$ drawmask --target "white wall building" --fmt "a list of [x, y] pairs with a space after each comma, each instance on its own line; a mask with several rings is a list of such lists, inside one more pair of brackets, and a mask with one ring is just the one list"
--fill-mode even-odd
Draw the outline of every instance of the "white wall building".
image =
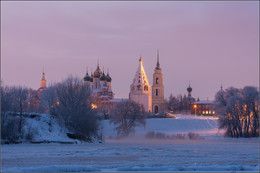
[[130, 88], [129, 99], [136, 102], [136, 103], [144, 105], [143, 106], [145, 111], [150, 112], [152, 112], [152, 100], [151, 91], [151, 87], [149, 84], [148, 79], [145, 73], [142, 62], [142, 58], [140, 57], [139, 61], [139, 65], [133, 80], [133, 82], [130, 86]]

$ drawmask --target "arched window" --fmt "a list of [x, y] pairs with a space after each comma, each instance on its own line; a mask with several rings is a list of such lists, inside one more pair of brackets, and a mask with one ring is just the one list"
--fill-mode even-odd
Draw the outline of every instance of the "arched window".
[[137, 90], [139, 91], [143, 90], [142, 89], [141, 85], [137, 85]]
[[144, 87], [144, 91], [148, 91], [148, 86], [146, 84]]
[[159, 89], [156, 89], [156, 96], [160, 95], [159, 94]]
[[159, 84], [159, 78], [156, 78], [156, 84]]

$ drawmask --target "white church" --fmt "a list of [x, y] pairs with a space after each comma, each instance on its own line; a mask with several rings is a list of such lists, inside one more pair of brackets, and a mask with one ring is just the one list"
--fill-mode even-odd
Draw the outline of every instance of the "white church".
[[145, 111], [150, 112], [156, 113], [163, 112], [164, 110], [165, 103], [164, 102], [164, 94], [163, 77], [160, 66], [159, 61], [159, 54], [157, 51], [157, 62], [156, 66], [154, 70], [153, 79], [153, 83], [152, 88], [149, 83], [143, 66], [143, 62], [141, 56], [139, 60], [139, 65], [130, 88], [129, 99], [139, 104], [142, 104], [145, 110]]

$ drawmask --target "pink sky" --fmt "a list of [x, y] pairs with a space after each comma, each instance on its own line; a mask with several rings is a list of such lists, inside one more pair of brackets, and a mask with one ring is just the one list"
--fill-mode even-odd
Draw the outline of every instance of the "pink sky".
[[190, 79], [193, 90], [192, 95], [201, 99], [213, 99], [216, 92], [220, 88], [221, 80], [224, 88], [231, 86], [240, 88], [248, 85], [259, 86], [259, 1], [243, 2], [213, 2], [209, 1], [205, 2], [178, 2], [174, 1], [158, 2], [151, 1], [143, 2], [94, 2], [82, 1], [74, 2], [70, 1], [50, 2], [5, 2], [1, 2], [1, 77], [6, 85], [23, 85], [36, 89], [40, 87], [41, 74], [44, 66], [46, 75], [47, 83], [63, 80], [69, 73], [83, 77], [86, 72], [86, 67], [95, 70], [98, 57], [102, 68], [109, 69], [112, 80], [112, 89], [117, 98], [127, 98], [129, 93], [131, 83], [138, 66], [139, 55], [142, 55], [144, 68], [150, 84], [152, 84], [152, 76], [156, 61], [156, 49], [160, 49], [160, 62], [164, 76], [165, 95], [167, 99], [171, 93], [174, 95], [187, 93], [186, 89]]

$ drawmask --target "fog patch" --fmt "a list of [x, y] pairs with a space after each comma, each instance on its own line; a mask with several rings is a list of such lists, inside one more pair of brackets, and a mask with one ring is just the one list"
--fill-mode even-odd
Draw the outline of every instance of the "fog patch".
[[111, 143], [155, 143], [163, 144], [170, 143], [177, 143], [181, 141], [185, 142], [198, 140], [202, 140], [206, 139], [198, 134], [200, 133], [190, 132], [168, 134], [163, 132], [158, 132], [150, 131], [146, 133], [131, 134], [133, 135], [127, 136], [113, 136], [115, 137], [110, 136], [104, 140], [106, 141], [104, 142]]
[[205, 139], [202, 137], [198, 135], [200, 134], [192, 132], [184, 133], [180, 133], [172, 134], [170, 135], [165, 133], [159, 132], [150, 131], [145, 134], [145, 138], [148, 139], [158, 139], [162, 140], [167, 139], [171, 140], [186, 139], [192, 140]]

